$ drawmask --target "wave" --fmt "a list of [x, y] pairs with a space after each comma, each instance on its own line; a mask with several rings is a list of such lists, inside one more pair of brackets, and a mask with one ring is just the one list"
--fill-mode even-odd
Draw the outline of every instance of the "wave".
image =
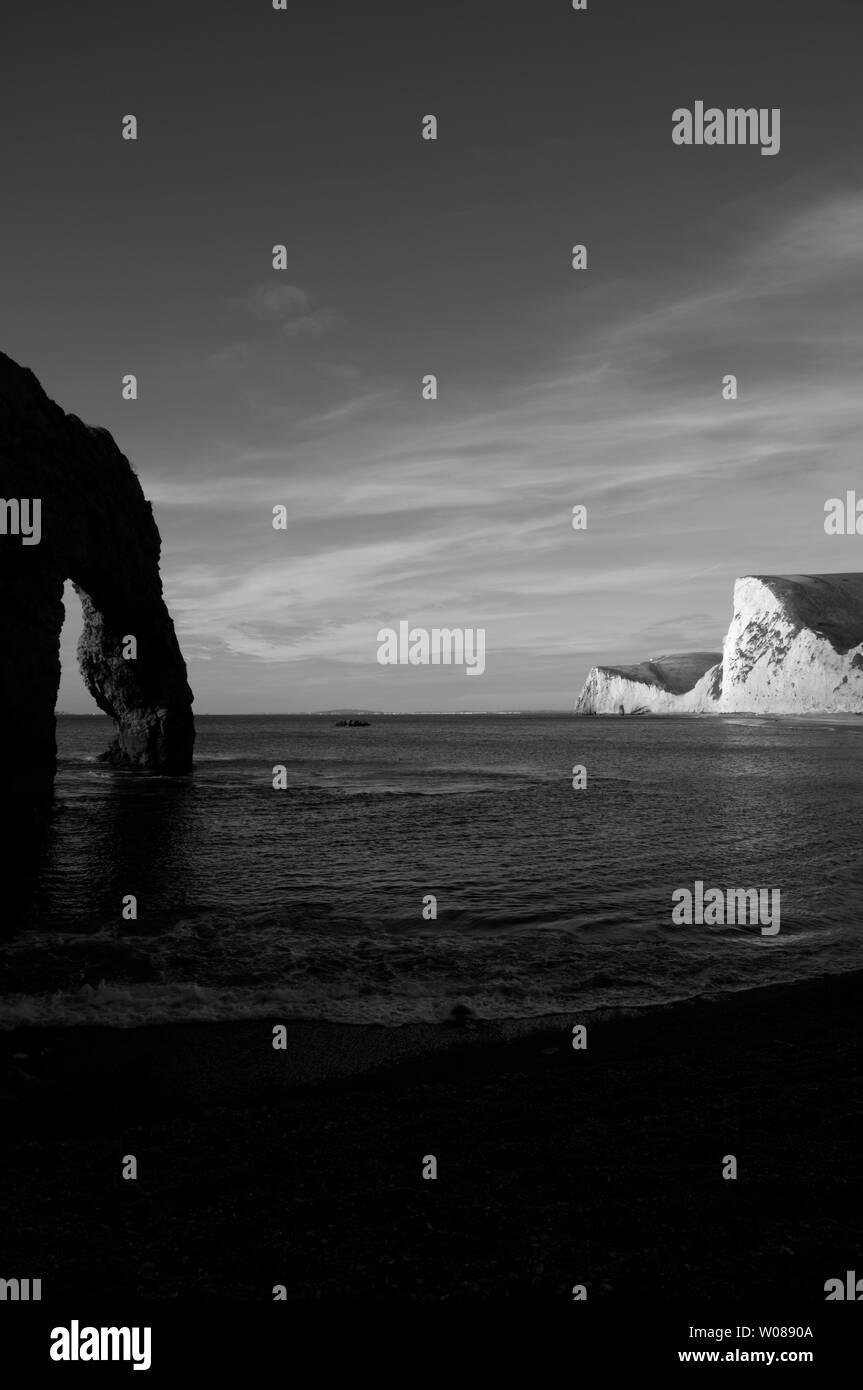
[[789, 966], [787, 953], [761, 955], [758, 969], [751, 958], [717, 976], [709, 961], [691, 961], [687, 970], [677, 960], [659, 974], [643, 957], [626, 976], [609, 961], [579, 978], [521, 978], [507, 970], [482, 985], [459, 985], [449, 972], [431, 981], [426, 973], [412, 979], [399, 972], [393, 980], [378, 980], [373, 987], [358, 974], [315, 982], [306, 973], [295, 984], [209, 985], [194, 980], [173, 983], [105, 981], [71, 990], [9, 994], [0, 998], [0, 1032], [25, 1027], [63, 1027], [98, 1026], [124, 1028], [173, 1023], [218, 1022], [270, 1018], [285, 1022], [312, 1021], [393, 1027], [417, 1023], [439, 1025], [451, 1021], [457, 1011], [478, 1020], [513, 1023], [557, 1016], [581, 1017], [586, 1013], [618, 1013], [660, 1007], [685, 999], [707, 999], [769, 985], [790, 983], [863, 969], [860, 954], [826, 953], [821, 949], [797, 957]]

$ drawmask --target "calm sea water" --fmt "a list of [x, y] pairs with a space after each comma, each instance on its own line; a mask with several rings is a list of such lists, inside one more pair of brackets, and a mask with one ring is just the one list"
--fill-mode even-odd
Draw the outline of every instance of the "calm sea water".
[[[199, 717], [196, 772], [186, 779], [113, 772], [96, 760], [109, 741], [110, 724], [100, 717], [58, 720], [60, 760], [55, 814], [35, 861], [8, 875], [18, 892], [0, 938], [0, 1027], [31, 1021], [76, 1024], [275, 1016], [390, 1023], [443, 1020], [461, 1002], [481, 1017], [516, 1018], [610, 1006], [631, 1007], [861, 967], [863, 880], [863, 726], [848, 723], [738, 718], [577, 719], [564, 716], [373, 716], [369, 728], [338, 729], [332, 717]], [[756, 927], [672, 926], [671, 893], [698, 880], [710, 886], [781, 888], [780, 935], [764, 938]], [[572, 790], [571, 768], [587, 765], [588, 789]], [[287, 765], [288, 790], [272, 790], [272, 768]], [[137, 897], [138, 921], [122, 921], [122, 900]], [[423, 897], [437, 896], [437, 921], [422, 919]]]

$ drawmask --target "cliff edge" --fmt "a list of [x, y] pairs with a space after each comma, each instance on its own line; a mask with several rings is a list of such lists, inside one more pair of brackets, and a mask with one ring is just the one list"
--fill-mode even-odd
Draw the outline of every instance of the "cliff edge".
[[735, 581], [732, 620], [720, 653], [701, 652], [662, 657], [634, 666], [594, 666], [590, 672], [574, 708], [581, 714], [682, 713], [863, 713], [863, 573], [744, 577]]

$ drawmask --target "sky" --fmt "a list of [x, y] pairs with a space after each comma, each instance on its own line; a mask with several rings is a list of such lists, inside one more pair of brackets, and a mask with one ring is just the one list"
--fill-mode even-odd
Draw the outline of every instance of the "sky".
[[[388, 710], [571, 709], [589, 668], [693, 649], [721, 649], [736, 575], [859, 570], [859, 538], [824, 535], [824, 502], [859, 486], [863, 390], [863, 151], [857, 111], [863, 15], [858, 0], [656, 0], [591, 0], [583, 13], [561, 0], [303, 4], [275, 12], [270, 0], [33, 7], [13, 0], [1, 18], [7, 65], [1, 97], [4, 213], [0, 227], [1, 349], [32, 370], [62, 407], [110, 431], [137, 471], [162, 533], [164, 588], [201, 713], [297, 711], [354, 707]], [[486, 629], [486, 669], [379, 666], [377, 631], [405, 620], [414, 625]], [[673, 144], [672, 112], [696, 103], [781, 109], [781, 150]], [[69, 588], [58, 709], [94, 711], [75, 664], [79, 603]], [[136, 373], [140, 399], [121, 400], [121, 377]], [[438, 141], [420, 139], [424, 115], [438, 116]], [[438, 376], [438, 400], [422, 400], [421, 377]], [[588, 269], [572, 270], [573, 244], [588, 246]], [[138, 117], [138, 141], [120, 138], [125, 114]], [[738, 400], [722, 400], [722, 378], [737, 375]], [[287, 245], [287, 269], [271, 268], [275, 243]], [[587, 506], [587, 530], [572, 530], [574, 505]], [[273, 506], [288, 508], [287, 530], [272, 529]]]

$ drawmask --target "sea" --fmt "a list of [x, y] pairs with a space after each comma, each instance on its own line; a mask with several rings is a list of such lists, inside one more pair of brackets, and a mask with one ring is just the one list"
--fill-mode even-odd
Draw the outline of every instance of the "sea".
[[[0, 932], [0, 1025], [113, 1026], [262, 1017], [389, 1025], [621, 1011], [863, 968], [863, 720], [745, 717], [578, 717], [562, 714], [482, 715], [368, 715], [368, 727], [339, 727], [332, 716], [198, 716], [195, 771], [181, 778], [115, 771], [99, 760], [113, 732], [103, 716], [59, 717], [55, 806], [42, 837], [5, 870]], [[781, 931], [767, 937], [757, 924], [674, 926], [671, 894], [696, 884], [781, 890]], [[286, 768], [286, 788], [272, 785], [278, 765]], [[574, 788], [578, 766], [585, 768], [587, 786]]]

